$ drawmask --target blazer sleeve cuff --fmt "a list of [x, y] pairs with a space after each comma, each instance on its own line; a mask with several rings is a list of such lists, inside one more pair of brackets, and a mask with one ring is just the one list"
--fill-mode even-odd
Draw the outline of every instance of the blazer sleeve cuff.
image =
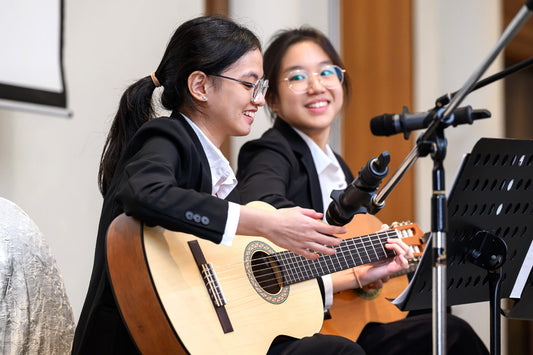
[[222, 245], [231, 246], [237, 230], [240, 213], [240, 205], [232, 202], [228, 202], [228, 214], [224, 233], [221, 242]]

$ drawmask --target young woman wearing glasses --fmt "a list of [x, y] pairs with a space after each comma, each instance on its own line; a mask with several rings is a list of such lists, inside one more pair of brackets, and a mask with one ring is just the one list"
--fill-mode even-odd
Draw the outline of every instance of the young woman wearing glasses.
[[[264, 54], [264, 72], [270, 86], [265, 100], [275, 124], [260, 139], [247, 142], [240, 150], [237, 175], [239, 183], [238, 187], [242, 202], [261, 200], [280, 208], [299, 206], [325, 212], [329, 204], [331, 190], [344, 188], [354, 179], [353, 174], [340, 156], [331, 150], [328, 141], [332, 123], [343, 107], [345, 99], [349, 98], [349, 85], [341, 59], [328, 39], [316, 29], [304, 27], [299, 29], [281, 31], [273, 38]], [[386, 324], [374, 323], [366, 326], [357, 341], [368, 354], [396, 354], [405, 353], [432, 354], [432, 333], [431, 314], [429, 313]], [[392, 275], [406, 267], [406, 253], [389, 261], [364, 265], [319, 279], [323, 293], [326, 308], [332, 304], [334, 292], [367, 286], [378, 287]], [[457, 317], [448, 316], [448, 353], [489, 354], [479, 338], [467, 323]], [[395, 250], [407, 251], [407, 245], [395, 240]]]
[[[113, 295], [108, 273], [105, 253], [107, 229], [116, 216], [125, 213], [150, 225], [158, 225], [170, 230], [184, 232], [221, 244], [220, 248], [227, 248], [239, 235], [260, 235], [281, 246], [310, 259], [316, 259], [321, 254], [332, 255], [334, 251], [326, 246], [337, 246], [341, 241], [328, 235], [346, 232], [345, 228], [329, 226], [319, 221], [322, 215], [309, 209], [297, 208], [269, 211], [239, 205], [235, 191], [236, 179], [227, 161], [218, 149], [227, 137], [248, 135], [258, 108], [262, 106], [269, 81], [263, 79], [262, 58], [259, 41], [253, 33], [229, 20], [215, 17], [200, 17], [183, 23], [173, 35], [156, 71], [134, 83], [124, 92], [104, 147], [99, 174], [99, 184], [104, 200], [98, 232], [94, 265], [88, 292], [77, 328], [72, 352], [76, 354], [124, 354], [137, 353], [137, 349], [123, 322]], [[154, 109], [160, 105], [173, 113], [169, 117], [156, 117]], [[327, 337], [322, 342], [326, 348], [335, 348], [339, 343], [336, 338]], [[161, 95], [152, 97], [156, 87], [161, 87]], [[343, 345], [346, 349], [353, 349], [353, 344]]]

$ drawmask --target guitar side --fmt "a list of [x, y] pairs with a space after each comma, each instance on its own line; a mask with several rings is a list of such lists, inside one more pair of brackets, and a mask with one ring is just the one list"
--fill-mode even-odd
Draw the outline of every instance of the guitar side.
[[142, 228], [139, 222], [128, 216], [121, 214], [113, 221], [108, 230], [106, 238], [106, 255], [110, 279], [112, 284], [113, 292], [123, 319], [131, 335], [142, 354], [187, 354], [169, 322], [152, 285], [150, 273], [145, 262], [144, 250], [141, 238]]

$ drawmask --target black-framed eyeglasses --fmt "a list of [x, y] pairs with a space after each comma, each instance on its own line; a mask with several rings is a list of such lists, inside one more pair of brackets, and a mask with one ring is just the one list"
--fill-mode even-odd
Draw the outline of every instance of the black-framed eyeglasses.
[[324, 87], [332, 89], [341, 85], [344, 79], [345, 70], [335, 65], [325, 65], [317, 72], [310, 73], [306, 70], [300, 69], [289, 72], [287, 77], [283, 80], [287, 82], [289, 89], [298, 94], [307, 92], [312, 84], [312, 76], [314, 75], [318, 77], [320, 82]]
[[264, 78], [260, 78], [256, 83], [253, 83], [230, 77], [222, 75], [212, 74], [210, 75], [214, 76], [219, 77], [235, 81], [241, 83], [245, 86], [253, 89], [252, 92], [252, 102], [256, 102], [257, 98], [260, 93], [265, 97], [266, 93], [268, 89], [268, 85], [269, 81], [268, 80]]

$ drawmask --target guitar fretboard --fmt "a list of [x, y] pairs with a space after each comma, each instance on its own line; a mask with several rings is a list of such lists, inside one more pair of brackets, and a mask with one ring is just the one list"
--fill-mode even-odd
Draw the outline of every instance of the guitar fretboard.
[[321, 255], [318, 259], [313, 261], [289, 251], [278, 252], [273, 255], [281, 267], [284, 285], [289, 285], [350, 268], [395, 256], [394, 252], [385, 248], [387, 239], [397, 237], [397, 233], [394, 229], [365, 236], [346, 239], [336, 248], [336, 252], [333, 256]]

